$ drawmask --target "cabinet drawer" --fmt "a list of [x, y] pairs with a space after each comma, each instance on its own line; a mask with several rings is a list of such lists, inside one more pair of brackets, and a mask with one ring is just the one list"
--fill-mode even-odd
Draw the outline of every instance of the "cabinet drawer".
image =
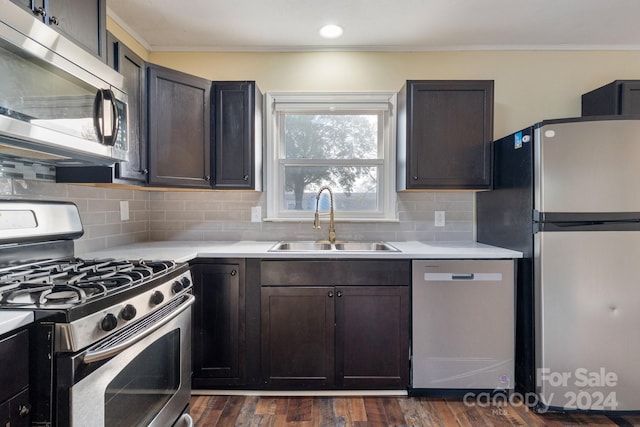
[[408, 286], [410, 282], [410, 260], [265, 260], [261, 262], [260, 282], [261, 286], [325, 286], [329, 285], [370, 286]]
[[9, 398], [28, 386], [28, 378], [29, 374], [28, 367], [28, 332], [25, 330], [13, 335], [12, 335], [0, 341], [0, 402]]

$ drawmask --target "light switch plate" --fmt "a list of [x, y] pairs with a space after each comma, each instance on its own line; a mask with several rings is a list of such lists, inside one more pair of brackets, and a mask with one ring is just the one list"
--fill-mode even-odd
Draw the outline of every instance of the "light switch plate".
[[261, 210], [261, 206], [255, 206], [251, 208], [251, 222], [261, 222], [262, 218]]
[[434, 225], [437, 227], [444, 227], [445, 225], [445, 211], [435, 211], [434, 220]]
[[120, 201], [120, 215], [121, 221], [125, 221], [129, 220], [130, 216], [129, 211], [129, 202], [127, 201]]

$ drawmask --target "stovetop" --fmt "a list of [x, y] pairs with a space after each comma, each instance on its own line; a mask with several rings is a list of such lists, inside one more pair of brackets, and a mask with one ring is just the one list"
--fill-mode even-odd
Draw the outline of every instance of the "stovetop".
[[58, 337], [54, 351], [77, 351], [128, 326], [149, 315], [184, 294], [191, 292], [191, 278], [188, 264], [165, 261], [102, 259], [86, 260], [72, 257], [65, 259], [50, 259], [0, 268], [0, 310], [27, 310], [33, 312], [36, 323], [55, 324]]
[[10, 267], [0, 270], [0, 307], [16, 308], [20, 307], [44, 309], [61, 309], [68, 308], [116, 293], [158, 276], [174, 269], [176, 265], [171, 261], [131, 261], [110, 259], [88, 260], [74, 258], [66, 260], [47, 260]]

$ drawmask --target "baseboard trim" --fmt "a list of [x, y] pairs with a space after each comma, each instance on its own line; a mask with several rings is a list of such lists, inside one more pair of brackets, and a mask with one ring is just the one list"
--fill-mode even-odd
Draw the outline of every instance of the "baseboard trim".
[[311, 396], [316, 397], [329, 397], [352, 396], [385, 396], [400, 397], [408, 395], [407, 390], [306, 390], [302, 391], [296, 390], [214, 390], [196, 389], [191, 391], [191, 396], [204, 395], [218, 395], [241, 396], [263, 396], [286, 397]]

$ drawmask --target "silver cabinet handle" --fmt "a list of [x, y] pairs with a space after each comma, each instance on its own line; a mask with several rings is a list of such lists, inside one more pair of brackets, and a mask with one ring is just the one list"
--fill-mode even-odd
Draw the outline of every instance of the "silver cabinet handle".
[[33, 8], [33, 13], [38, 16], [42, 17], [46, 16], [46, 11], [44, 7], [41, 6], [34, 9]]

